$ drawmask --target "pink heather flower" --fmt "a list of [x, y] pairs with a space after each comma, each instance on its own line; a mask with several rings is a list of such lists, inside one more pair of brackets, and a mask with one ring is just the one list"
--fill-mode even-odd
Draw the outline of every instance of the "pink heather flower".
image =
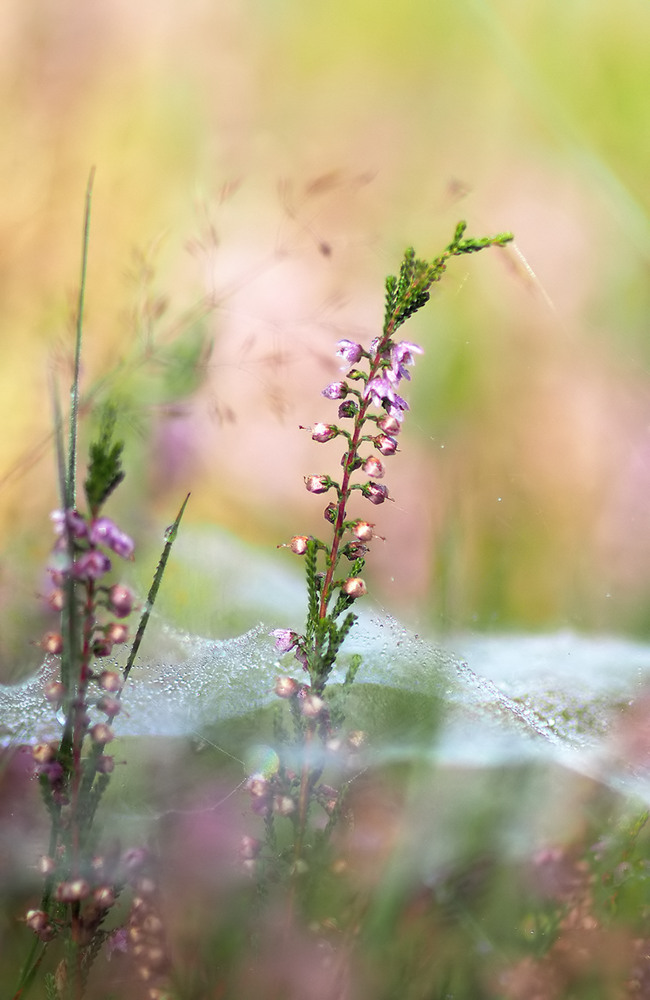
[[363, 489], [363, 493], [373, 504], [378, 505], [384, 502], [388, 497], [388, 491], [387, 487], [381, 484], [371, 483], [365, 485]]
[[289, 543], [289, 547], [294, 554], [303, 555], [306, 553], [309, 540], [309, 536], [294, 536]]
[[380, 434], [373, 439], [374, 447], [386, 456], [392, 456], [397, 450], [398, 444], [395, 438], [386, 434]]
[[73, 570], [75, 577], [79, 579], [98, 579], [111, 570], [111, 563], [108, 557], [102, 552], [96, 549], [85, 552], [75, 560]]
[[304, 478], [306, 488], [310, 493], [318, 494], [326, 492], [333, 483], [327, 475], [311, 475]]
[[374, 456], [370, 456], [365, 461], [362, 467], [364, 472], [371, 477], [379, 479], [383, 477], [385, 473], [384, 467], [380, 460]]
[[324, 443], [336, 437], [339, 433], [338, 429], [335, 425], [322, 423], [316, 423], [312, 429], [312, 439], [320, 443]]
[[365, 398], [371, 398], [372, 402], [377, 406], [383, 406], [388, 410], [388, 414], [401, 421], [403, 417], [403, 412], [408, 410], [409, 407], [405, 400], [395, 392], [390, 377], [387, 375], [379, 375], [369, 380], [366, 386], [363, 394]]
[[332, 383], [322, 390], [322, 395], [330, 400], [343, 399], [347, 394], [348, 388], [345, 382], [341, 381], [337, 381]]
[[360, 344], [346, 339], [342, 339], [337, 344], [336, 355], [341, 357], [346, 363], [346, 367], [357, 363], [363, 356], [364, 352]]
[[364, 596], [367, 592], [366, 585], [362, 578], [352, 577], [346, 580], [342, 586], [343, 592], [348, 596], [355, 599]]
[[103, 517], [95, 520], [91, 523], [89, 534], [91, 543], [105, 545], [117, 554], [124, 558], [131, 558], [134, 550], [134, 544], [131, 538], [119, 529], [111, 519]]
[[391, 350], [391, 368], [393, 373], [397, 380], [403, 378], [410, 380], [410, 374], [405, 366], [414, 364], [415, 360], [413, 353], [424, 354], [422, 348], [415, 344], [405, 341], [394, 345]]
[[275, 629], [269, 634], [275, 637], [275, 648], [281, 652], [288, 652], [295, 646], [299, 637], [297, 633], [288, 629]]

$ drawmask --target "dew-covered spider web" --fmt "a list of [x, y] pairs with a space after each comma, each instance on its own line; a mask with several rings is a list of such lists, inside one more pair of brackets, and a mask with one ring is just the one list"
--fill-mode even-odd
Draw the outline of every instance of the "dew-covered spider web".
[[[377, 740], [370, 750], [376, 760], [396, 760], [415, 756], [470, 766], [512, 765], [533, 759], [551, 760], [650, 801], [650, 742], [630, 760], [626, 743], [634, 704], [643, 705], [643, 693], [650, 689], [650, 646], [615, 638], [585, 638], [569, 632], [542, 635], [458, 636], [443, 646], [412, 632], [387, 615], [363, 613], [346, 643], [346, 651], [331, 681], [341, 684], [351, 654], [359, 653], [363, 660], [354, 686], [357, 706], [365, 703], [364, 714], [381, 711], [394, 692], [408, 692], [421, 705], [442, 703], [442, 721], [431, 728], [431, 742], [423, 741], [421, 726], [413, 741], [403, 726], [396, 737]], [[217, 640], [178, 631], [158, 621], [154, 623], [154, 640], [135, 667], [123, 694], [124, 711], [113, 723], [118, 736], [182, 736], [206, 733], [220, 720], [244, 715], [274, 702], [273, 684], [279, 673], [303, 677], [300, 666], [289, 654], [279, 659], [269, 632], [273, 624], [259, 624], [235, 638]], [[20, 684], [0, 687], [0, 717], [3, 742], [26, 742], [57, 737], [61, 729], [42, 693], [45, 682], [53, 676], [57, 665], [47, 661], [35, 676]], [[634, 726], [649, 728], [650, 705], [646, 720], [637, 716]]]

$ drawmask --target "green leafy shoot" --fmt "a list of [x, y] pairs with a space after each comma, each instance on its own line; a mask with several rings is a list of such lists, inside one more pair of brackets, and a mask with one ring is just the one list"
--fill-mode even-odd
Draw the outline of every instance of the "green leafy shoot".
[[98, 439], [91, 444], [88, 474], [84, 484], [85, 493], [89, 509], [95, 515], [109, 496], [124, 478], [124, 473], [121, 466], [121, 457], [123, 449], [123, 441], [113, 441], [116, 419], [116, 411], [113, 405], [107, 403], [102, 412]]
[[491, 246], [503, 247], [513, 240], [513, 234], [509, 232], [501, 233], [493, 237], [471, 238], [465, 239], [466, 223], [462, 221], [457, 224], [453, 239], [442, 254], [430, 262], [416, 257], [413, 248], [407, 249], [398, 276], [390, 276], [386, 279], [385, 312], [383, 333], [391, 335], [411, 316], [429, 301], [431, 285], [440, 280], [446, 269], [449, 258], [477, 252]]

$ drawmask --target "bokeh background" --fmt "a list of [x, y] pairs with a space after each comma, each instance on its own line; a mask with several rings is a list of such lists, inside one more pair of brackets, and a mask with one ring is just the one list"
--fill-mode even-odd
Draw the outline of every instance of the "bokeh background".
[[[405, 246], [432, 257], [446, 245], [459, 218], [467, 218], [472, 236], [512, 229], [516, 246], [459, 260], [405, 335], [425, 346], [409, 391], [412, 413], [385, 478], [395, 502], [369, 511], [386, 541], [375, 546], [366, 577], [379, 605], [430, 631], [571, 629], [646, 635], [650, 632], [650, 339], [649, 335], [650, 9], [641, 3], [406, 0], [390, 7], [359, 0], [321, 4], [294, 0], [101, 0], [91, 3], [5, 0], [0, 9], [0, 255], [1, 346], [0, 533], [2, 538], [0, 670], [13, 677], [27, 668], [27, 640], [40, 634], [38, 590], [51, 541], [46, 515], [57, 505], [52, 437], [52, 383], [67, 397], [85, 193], [90, 168], [95, 167], [83, 361], [84, 435], [101, 400], [118, 399], [130, 476], [111, 509], [147, 552], [191, 489], [186, 525], [243, 541], [246, 570], [259, 585], [256, 552], [290, 565], [291, 556], [274, 547], [296, 533], [323, 533], [322, 502], [304, 492], [303, 474], [336, 470], [338, 444], [316, 445], [299, 425], [333, 418], [333, 406], [318, 393], [337, 374], [333, 345], [341, 336], [370, 340], [381, 322], [384, 277], [397, 269]], [[191, 609], [191, 628], [215, 629], [215, 593], [229, 586], [218, 564], [192, 589], [190, 560], [172, 578], [170, 604]]]

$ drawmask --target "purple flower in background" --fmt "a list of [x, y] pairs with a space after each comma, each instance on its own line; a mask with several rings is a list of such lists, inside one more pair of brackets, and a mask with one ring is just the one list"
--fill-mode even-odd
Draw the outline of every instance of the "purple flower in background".
[[108, 557], [96, 548], [82, 554], [79, 558], [75, 560], [73, 572], [77, 579], [97, 579], [111, 570], [111, 563]]
[[134, 549], [134, 544], [131, 538], [119, 529], [111, 519], [104, 517], [92, 521], [89, 532], [89, 538], [92, 544], [104, 544], [120, 556], [127, 559], [132, 557]]
[[87, 526], [83, 517], [74, 510], [56, 510], [51, 513], [50, 518], [52, 520], [55, 532], [59, 536], [63, 536], [66, 530], [75, 538], [81, 538], [87, 536]]

